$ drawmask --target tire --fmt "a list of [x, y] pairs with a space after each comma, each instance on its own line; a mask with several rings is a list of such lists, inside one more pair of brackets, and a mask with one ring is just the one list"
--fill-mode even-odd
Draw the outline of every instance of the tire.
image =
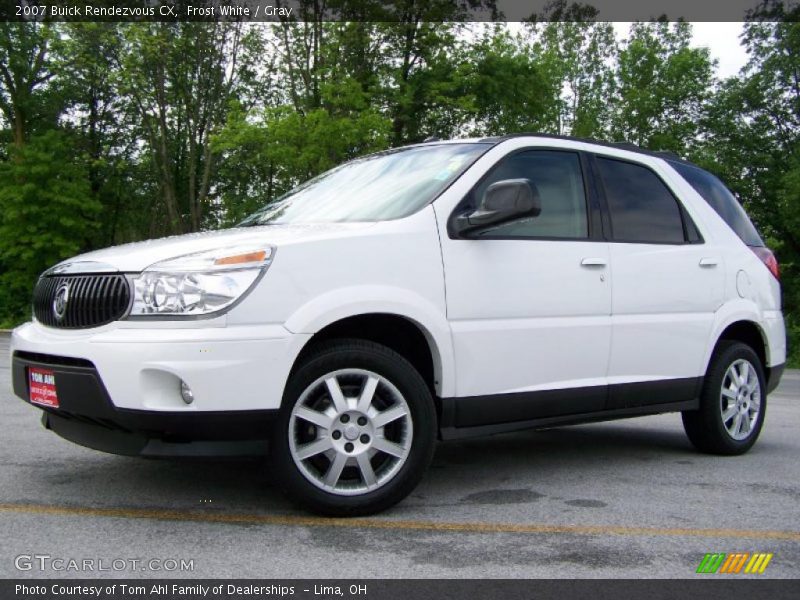
[[419, 374], [407, 360], [387, 347], [367, 341], [346, 339], [322, 343], [295, 368], [285, 389], [281, 410], [272, 432], [271, 457], [273, 472], [289, 497], [312, 512], [328, 516], [358, 516], [378, 513], [398, 503], [416, 487], [431, 462], [436, 442], [436, 412], [429, 388]]
[[[684, 411], [682, 417], [685, 431], [691, 443], [702, 452], [720, 455], [738, 455], [747, 452], [757, 440], [763, 426], [767, 406], [766, 385], [763, 366], [760, 359], [751, 347], [740, 342], [722, 341], [715, 350], [705, 377], [698, 410]], [[747, 379], [742, 386], [742, 378]]]

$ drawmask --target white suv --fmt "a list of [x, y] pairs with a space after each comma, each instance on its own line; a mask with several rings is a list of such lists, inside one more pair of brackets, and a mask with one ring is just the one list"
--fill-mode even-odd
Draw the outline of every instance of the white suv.
[[34, 320], [16, 329], [11, 342], [15, 394], [43, 409], [43, 425], [68, 440], [103, 451], [144, 456], [254, 454], [269, 451], [277, 479], [297, 502], [326, 515], [354, 515], [380, 511], [403, 499], [421, 480], [439, 439], [679, 411], [690, 441], [701, 451], [732, 455], [750, 449], [764, 424], [767, 395], [780, 380], [786, 352], [777, 263], [732, 194], [714, 176], [684, 161], [632, 147], [540, 135], [516, 135], [499, 138], [424, 143], [356, 159], [305, 183], [232, 229], [132, 244], [89, 253], [61, 263], [43, 274], [34, 290]]

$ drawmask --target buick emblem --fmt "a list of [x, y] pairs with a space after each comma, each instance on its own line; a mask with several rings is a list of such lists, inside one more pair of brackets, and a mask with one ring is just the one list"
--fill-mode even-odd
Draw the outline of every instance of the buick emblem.
[[53, 312], [55, 317], [59, 322], [63, 319], [66, 313], [69, 296], [69, 290], [70, 288], [69, 283], [63, 283], [57, 290], [53, 302]]

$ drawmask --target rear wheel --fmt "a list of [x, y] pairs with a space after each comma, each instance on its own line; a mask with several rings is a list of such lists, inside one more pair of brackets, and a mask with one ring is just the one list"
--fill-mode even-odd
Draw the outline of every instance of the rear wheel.
[[401, 356], [384, 346], [359, 340], [343, 340], [323, 344], [302, 362], [291, 377], [287, 386], [281, 413], [273, 433], [273, 464], [280, 481], [293, 499], [312, 511], [331, 516], [349, 516], [369, 514], [383, 510], [402, 500], [418, 483], [431, 460], [435, 443], [435, 412], [430, 391], [418, 372]]
[[713, 356], [705, 378], [699, 410], [682, 412], [683, 424], [688, 437], [694, 446], [704, 452], [725, 455], [735, 455], [745, 453], [756, 442], [763, 425], [766, 409], [766, 388], [763, 367], [757, 354], [748, 346], [740, 342], [722, 341]]

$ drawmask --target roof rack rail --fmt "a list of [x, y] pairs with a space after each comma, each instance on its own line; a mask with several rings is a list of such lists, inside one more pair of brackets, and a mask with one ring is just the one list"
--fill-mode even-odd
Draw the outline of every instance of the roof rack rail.
[[662, 150], [660, 151], [655, 151], [654, 153], [666, 159], [675, 160], [684, 162], [688, 162], [681, 158], [678, 154], [673, 151], [667, 150]]
[[496, 137], [496, 143], [520, 137], [536, 137], [574, 141], [582, 142], [607, 147], [621, 149], [642, 154], [693, 165], [693, 163], [682, 158], [672, 151], [656, 151], [645, 149], [633, 143], [625, 141], [608, 141], [581, 137], [535, 132], [522, 132]]
[[[637, 145], [631, 142], [621, 141], [612, 141], [606, 143], [624, 149], [634, 151], [640, 151], [645, 150]], [[586, 141], [591, 141], [591, 143], [602, 143], [600, 140], [590, 139]]]

